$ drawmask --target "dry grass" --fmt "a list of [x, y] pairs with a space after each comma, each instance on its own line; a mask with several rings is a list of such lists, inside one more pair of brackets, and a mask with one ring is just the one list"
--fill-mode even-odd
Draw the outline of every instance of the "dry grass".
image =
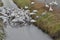
[[[59, 36], [60, 38], [60, 34], [57, 34], [57, 32], [60, 33], [58, 32], [60, 29], [60, 8], [59, 10], [56, 8], [52, 8], [55, 10], [52, 12], [47, 11], [46, 15], [42, 16], [41, 18], [37, 19], [37, 22], [33, 24], [37, 25], [37, 27], [42, 29], [46, 32], [52, 37], [55, 38]], [[45, 8], [43, 2], [42, 4], [40, 3], [35, 3], [37, 4], [33, 5], [33, 7], [31, 7], [32, 10], [37, 9], [38, 11], [39, 12], [35, 15], [32, 16], [34, 17], [37, 15], [40, 16], [42, 13], [43, 12], [47, 9]], [[34, 19], [35, 19], [36, 18], [34, 18]], [[56, 35], [57, 35], [57, 36], [56, 37]]]
[[24, 8], [26, 6], [30, 6], [28, 5], [32, 2], [29, 0], [13, 0], [18, 6], [20, 9], [21, 7]]
[[[37, 24], [38, 27], [44, 30], [46, 31], [44, 32], [46, 32], [53, 37], [56, 37], [57, 34], [55, 33], [59, 31], [57, 30], [60, 30], [60, 16], [59, 18], [60, 15], [54, 12], [49, 12], [51, 13], [47, 12], [47, 14], [39, 19], [38, 19], [36, 24]], [[58, 36], [60, 37], [60, 33]]]
[[3, 23], [1, 18], [0, 20], [0, 40], [3, 40], [5, 37], [4, 29], [3, 28]]
[[0, 7], [4, 5], [2, 4], [4, 3], [0, 2]]

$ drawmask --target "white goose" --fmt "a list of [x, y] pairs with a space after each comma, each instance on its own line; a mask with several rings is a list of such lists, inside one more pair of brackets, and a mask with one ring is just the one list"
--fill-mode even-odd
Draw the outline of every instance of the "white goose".
[[46, 0], [44, 0], [45, 4], [45, 8], [46, 6], [48, 9], [49, 5], [48, 5]]
[[36, 16], [36, 18], [39, 18], [39, 16]]
[[53, 5], [53, 2], [52, 2], [50, 3], [49, 4], [49, 5]]
[[47, 4], [45, 4], [45, 7], [49, 8], [49, 5]]
[[32, 12], [32, 13], [29, 14], [32, 15], [37, 14], [35, 13]]
[[59, 4], [55, 1], [57, 0], [54, 0], [53, 3], [53, 4], [57, 5]]
[[11, 17], [15, 16], [17, 14], [13, 11], [10, 16]]
[[25, 9], [28, 9], [28, 6], [25, 6]]
[[38, 12], [38, 10], [33, 10], [34, 13]]
[[46, 15], [46, 11], [41, 14], [42, 16]]
[[15, 23], [16, 22], [20, 22], [24, 23], [23, 19], [21, 18], [16, 18], [11, 21]]
[[18, 20], [17, 19], [13, 19], [12, 22], [17, 22]]
[[6, 23], [8, 21], [8, 17], [2, 16], [0, 16], [0, 18], [4, 19], [3, 20], [3, 23]]
[[31, 2], [32, 5], [36, 3], [35, 2]]
[[32, 23], [37, 21], [32, 19], [30, 22], [32, 22]]
[[50, 5], [49, 11], [53, 11], [52, 7]]

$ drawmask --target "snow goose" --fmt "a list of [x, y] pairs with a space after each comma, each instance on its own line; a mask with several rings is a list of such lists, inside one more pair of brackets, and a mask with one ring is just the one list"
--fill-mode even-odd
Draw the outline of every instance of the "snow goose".
[[48, 5], [46, 0], [44, 0], [45, 4], [45, 8], [46, 6], [48, 9], [49, 5]]
[[46, 11], [42, 13], [42, 16], [46, 15]]
[[32, 15], [37, 14], [35, 13], [32, 12], [32, 13], [29, 14]]
[[35, 2], [31, 2], [32, 5], [36, 3]]
[[57, 0], [54, 0], [53, 4], [57, 5], [59, 4], [55, 1]]
[[30, 22], [32, 22], [32, 23], [37, 21], [32, 19]]
[[28, 6], [25, 6], [25, 9], [28, 9]]
[[39, 16], [36, 16], [36, 18], [39, 18]]
[[45, 7], [49, 8], [49, 5], [47, 4], [45, 4]]
[[49, 11], [53, 11], [52, 7], [50, 5]]
[[13, 19], [12, 22], [17, 22], [18, 20], [17, 19]]
[[2, 16], [0, 16], [0, 18], [4, 19], [3, 20], [3, 24], [4, 23], [8, 21], [8, 17]]
[[44, 6], [48, 8], [50, 6], [47, 4]]
[[33, 10], [34, 13], [38, 12], [38, 10]]
[[49, 5], [53, 5], [53, 2], [52, 2], [50, 3], [49, 4]]

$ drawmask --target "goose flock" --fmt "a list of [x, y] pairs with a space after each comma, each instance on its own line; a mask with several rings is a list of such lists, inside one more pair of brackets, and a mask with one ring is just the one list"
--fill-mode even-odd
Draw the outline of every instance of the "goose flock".
[[[33, 10], [31, 13], [30, 10], [28, 10], [29, 7], [28, 6], [25, 6], [25, 9], [27, 9], [27, 10], [24, 10], [22, 7], [21, 9], [17, 10], [15, 8], [10, 9], [5, 7], [0, 7], [0, 11], [2, 10], [2, 12], [0, 12], [0, 14], [2, 14], [2, 16], [0, 16], [0, 18], [2, 18], [3, 19], [3, 23], [7, 23], [7, 20], [11, 25], [12, 23], [15, 24], [15, 23], [22, 23], [23, 24], [27, 23], [27, 24], [30, 23], [30, 22], [33, 23], [33, 22], [36, 22], [37, 21], [31, 18], [31, 15], [35, 15], [38, 11], [37, 10]], [[58, 5], [58, 3], [56, 2], [56, 0], [53, 1], [50, 3], [49, 4], [45, 3], [45, 7], [48, 7], [49, 8], [49, 11], [53, 11], [52, 5]], [[43, 12], [42, 15], [45, 15], [46, 14], [46, 12]], [[31, 2], [31, 4], [35, 4], [35, 2]], [[36, 18], [39, 18], [39, 16], [36, 16]], [[3, 9], [3, 10], [2, 9]]]
[[[0, 14], [2, 14], [2, 16], [0, 16], [0, 18], [4, 19], [3, 20], [3, 23], [7, 23], [7, 20], [10, 24], [15, 23], [13, 24], [18, 23], [20, 23], [25, 24], [23, 23], [30, 22], [32, 23], [35, 22], [37, 21], [33, 19], [29, 16], [36, 14], [37, 10], [32, 10], [34, 11], [30, 13], [30, 10], [26, 10], [22, 9], [22, 8], [18, 10], [18, 11], [13, 8], [12, 10], [8, 8], [6, 8], [4, 7], [2, 12]], [[27, 8], [26, 6], [25, 8]], [[27, 23], [27, 24], [28, 24], [29, 23]]]
[[48, 3], [45, 3], [45, 7], [49, 8], [49, 11], [53, 11], [52, 5], [53, 5], [57, 6], [58, 4], [56, 0], [55, 0], [51, 2], [47, 4]]

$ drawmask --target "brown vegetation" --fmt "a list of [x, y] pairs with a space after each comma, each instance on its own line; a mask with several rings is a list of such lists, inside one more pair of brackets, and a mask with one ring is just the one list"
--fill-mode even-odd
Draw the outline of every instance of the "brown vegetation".
[[[54, 39], [57, 39], [60, 40], [60, 9], [59, 8], [53, 7], [54, 10], [53, 12], [50, 12], [48, 11], [49, 8], [45, 8], [44, 3], [40, 3], [34, 0], [31, 0], [31, 1], [34, 1], [35, 3], [35, 4], [30, 6], [30, 8], [29, 9], [32, 11], [33, 10], [35, 9], [35, 10], [38, 10], [38, 11], [36, 15], [32, 15], [32, 18], [34, 18], [35, 19], [36, 16], [41, 16], [41, 15], [44, 11], [47, 11], [46, 13], [47, 14], [38, 19], [36, 19], [37, 22], [35, 23], [34, 24], [39, 28], [41, 29], [50, 35], [50, 36], [53, 37]], [[17, 3], [18, 6], [22, 6], [19, 3]], [[16, 3], [16, 2], [15, 2]], [[19, 4], [19, 5], [18, 4]], [[59, 38], [59, 39], [58, 38]]]

